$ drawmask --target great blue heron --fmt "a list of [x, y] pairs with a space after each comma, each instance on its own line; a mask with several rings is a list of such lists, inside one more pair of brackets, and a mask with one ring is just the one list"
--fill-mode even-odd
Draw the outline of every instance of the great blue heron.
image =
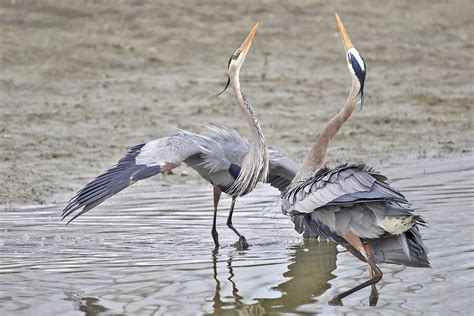
[[375, 284], [381, 280], [383, 274], [376, 264], [384, 262], [416, 267], [429, 267], [427, 252], [418, 229], [424, 222], [420, 216], [414, 214], [411, 206], [404, 196], [386, 182], [387, 178], [362, 165], [344, 165], [331, 169], [322, 165], [329, 142], [349, 117], [359, 102], [362, 102], [366, 65], [361, 55], [353, 46], [337, 13], [336, 20], [346, 55], [348, 67], [352, 77], [352, 86], [348, 97], [342, 109], [327, 123], [313, 146], [305, 158], [301, 167], [282, 200], [282, 211], [292, 217], [296, 230], [308, 237], [320, 236], [341, 244], [357, 257], [369, 265], [369, 280], [353, 288], [334, 297], [329, 303], [340, 305], [344, 297], [371, 284], [370, 305], [377, 305], [378, 295]]
[[259, 181], [267, 181], [273, 186], [281, 190], [287, 187], [296, 173], [298, 165], [277, 151], [268, 150], [256, 116], [250, 104], [241, 92], [239, 78], [239, 73], [258, 27], [258, 22], [251, 31], [243, 43], [230, 58], [228, 66], [228, 81], [226, 88], [230, 83], [234, 91], [239, 107], [247, 121], [250, 129], [250, 144], [235, 131], [210, 125], [205, 125], [210, 131], [209, 135], [201, 135], [186, 131], [182, 131], [173, 135], [131, 147], [128, 153], [113, 167], [88, 184], [73, 197], [63, 211], [62, 218], [73, 215], [69, 222], [92, 209], [104, 201], [137, 181], [151, 177], [159, 173], [167, 173], [184, 162], [198, 172], [202, 177], [213, 185], [214, 205], [214, 213], [212, 229], [212, 236], [217, 250], [219, 245], [216, 224], [217, 209], [222, 191], [231, 196], [232, 200], [226, 225], [238, 235], [240, 246], [244, 248], [249, 247], [245, 237], [236, 230], [232, 223], [232, 217], [236, 198], [250, 192]]

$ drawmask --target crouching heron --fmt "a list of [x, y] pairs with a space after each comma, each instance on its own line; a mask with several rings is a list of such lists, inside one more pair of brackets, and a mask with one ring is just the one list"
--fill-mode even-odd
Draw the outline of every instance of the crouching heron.
[[382, 262], [417, 267], [429, 267], [427, 253], [417, 225], [425, 224], [421, 217], [415, 214], [409, 203], [403, 195], [386, 182], [387, 178], [362, 165], [342, 165], [333, 169], [323, 166], [324, 157], [329, 143], [341, 126], [349, 117], [359, 102], [362, 102], [364, 84], [366, 73], [366, 65], [361, 55], [353, 46], [337, 13], [336, 19], [346, 56], [348, 67], [352, 77], [352, 86], [347, 100], [342, 108], [325, 126], [311, 149], [305, 158], [297, 174], [282, 199], [282, 212], [291, 216], [297, 231], [308, 237], [320, 236], [340, 244], [346, 248], [354, 255], [369, 265], [369, 280], [353, 288], [334, 297], [329, 304], [342, 305], [342, 299], [348, 295], [368, 286], [372, 286], [369, 301], [371, 305], [377, 305], [378, 295], [375, 284], [382, 279], [382, 272], [377, 265]]
[[113, 167], [89, 183], [74, 196], [62, 212], [62, 219], [72, 216], [68, 223], [92, 209], [119, 192], [138, 181], [148, 178], [160, 173], [167, 173], [181, 164], [185, 163], [195, 170], [207, 181], [213, 185], [214, 207], [212, 234], [216, 249], [219, 247], [218, 235], [216, 227], [216, 217], [221, 191], [231, 196], [232, 200], [226, 225], [235, 232], [239, 238], [239, 243], [242, 248], [247, 248], [248, 244], [245, 237], [239, 233], [232, 223], [232, 219], [236, 198], [252, 191], [258, 182], [266, 181], [276, 188], [283, 190], [288, 186], [296, 173], [298, 165], [279, 152], [267, 149], [264, 137], [255, 113], [252, 107], [240, 89], [239, 74], [258, 27], [258, 22], [251, 31], [243, 43], [230, 58], [228, 66], [228, 85], [232, 86], [239, 107], [248, 124], [250, 132], [250, 143], [235, 131], [210, 125], [205, 126], [210, 130], [206, 136], [186, 131], [182, 131], [173, 135], [131, 147], [127, 154]]

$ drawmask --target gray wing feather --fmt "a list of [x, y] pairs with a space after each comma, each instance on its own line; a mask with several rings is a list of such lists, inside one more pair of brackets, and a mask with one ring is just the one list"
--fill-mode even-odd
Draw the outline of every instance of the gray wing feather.
[[381, 175], [374, 173], [369, 169], [360, 165], [343, 165], [331, 170], [325, 169], [320, 170], [315, 176], [303, 182], [298, 186], [289, 192], [286, 197], [295, 210], [301, 213], [309, 213], [322, 207], [329, 205], [340, 205], [358, 203], [384, 201], [402, 203], [408, 204], [404, 196], [380, 179], [385, 179]]
[[107, 199], [126, 188], [130, 185], [137, 181], [148, 178], [161, 172], [164, 165], [168, 168], [176, 167], [187, 158], [200, 152], [200, 148], [194, 141], [190, 135], [186, 133], [178, 133], [178, 134], [134, 146], [129, 151], [116, 165], [89, 183], [74, 196], [62, 212], [63, 219], [71, 215], [78, 210], [82, 208], [82, 210], [78, 212], [70, 219], [68, 223], [100, 204]]
[[379, 263], [385, 262], [386, 263], [401, 264], [414, 267], [431, 267], [428, 258], [428, 251], [425, 246], [422, 239], [417, 225], [415, 225], [409, 230], [402, 234], [376, 240], [371, 243], [374, 250], [373, 256], [376, 262]]
[[[210, 135], [207, 137], [200, 135], [193, 134], [198, 144], [203, 147], [203, 151], [205, 154], [203, 158], [203, 164], [207, 166], [210, 170], [227, 170], [231, 163], [240, 166], [245, 156], [250, 150], [250, 146], [247, 140], [242, 137], [234, 130], [215, 126], [205, 122], [205, 127], [210, 131]], [[271, 185], [284, 193], [299, 169], [299, 165], [288, 157], [277, 151], [273, 150], [269, 150], [269, 173], [267, 181]]]
[[[374, 249], [374, 257], [377, 262], [382, 262], [400, 264], [417, 267], [429, 267], [427, 252], [417, 226], [426, 224], [421, 217], [415, 214], [404, 196], [385, 182], [387, 178], [361, 165], [348, 166], [344, 165], [331, 170], [324, 168], [320, 170], [312, 177], [291, 190], [285, 196], [282, 204], [284, 213], [291, 215], [297, 231], [309, 237], [313, 237], [318, 235], [329, 236], [337, 242], [344, 243], [346, 242], [331, 230], [344, 231], [348, 227], [359, 236], [364, 236]], [[411, 218], [414, 224], [410, 229], [400, 234], [391, 235], [386, 233], [378, 226], [374, 224], [377, 220], [383, 220], [389, 216], [397, 217], [401, 216]], [[329, 215], [341, 214], [336, 222], [330, 224], [327, 218], [323, 221], [324, 225], [320, 224], [322, 217]], [[350, 210], [346, 215], [342, 216], [344, 210]], [[350, 245], [346, 245], [350, 251], [354, 252]], [[358, 257], [364, 261], [363, 257]]]
[[231, 164], [241, 165], [245, 156], [250, 150], [250, 146], [247, 140], [239, 135], [237, 131], [223, 127], [217, 127], [208, 123], [203, 124], [209, 131], [209, 136], [205, 136], [191, 133], [195, 138], [196, 143], [202, 147], [204, 155], [203, 160], [203, 164], [211, 170], [227, 170]]
[[398, 204], [392, 203], [388, 203], [381, 201], [379, 202], [372, 202], [366, 204], [369, 209], [375, 214], [377, 218], [382, 219], [386, 216], [409, 216], [413, 215], [413, 210], [406, 206]]
[[273, 150], [269, 150], [269, 174], [267, 182], [272, 186], [278, 189], [283, 193], [288, 187], [295, 176], [299, 168], [298, 164], [281, 153], [277, 151]]

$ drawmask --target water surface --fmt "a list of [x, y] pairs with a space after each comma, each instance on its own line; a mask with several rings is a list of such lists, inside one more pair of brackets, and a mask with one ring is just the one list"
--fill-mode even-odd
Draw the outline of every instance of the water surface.
[[374, 309], [368, 306], [369, 288], [345, 298], [343, 307], [328, 306], [327, 302], [335, 295], [367, 279], [367, 266], [331, 243], [300, 239], [293, 230], [288, 218], [279, 213], [278, 191], [268, 187], [261, 187], [247, 197], [238, 199], [234, 225], [245, 234], [251, 246], [247, 251], [239, 250], [233, 245], [237, 237], [224, 225], [230, 200], [223, 199], [219, 219], [221, 250], [214, 255], [210, 231], [212, 216], [212, 193], [209, 186], [182, 185], [162, 188], [157, 181], [146, 181], [129, 189], [67, 226], [58, 219], [62, 205], [9, 207], [1, 207], [0, 236], [0, 310], [2, 315], [59, 314], [76, 315], [117, 314], [210, 314], [249, 315], [266, 313], [379, 314], [441, 315], [470, 313], [473, 309], [474, 285], [473, 187], [474, 162], [471, 157], [429, 160], [387, 167], [384, 172], [392, 178], [394, 186], [400, 188], [429, 223], [422, 233], [430, 250], [431, 269], [419, 269], [390, 265], [381, 265], [385, 276], [378, 286], [380, 295], [379, 304]]

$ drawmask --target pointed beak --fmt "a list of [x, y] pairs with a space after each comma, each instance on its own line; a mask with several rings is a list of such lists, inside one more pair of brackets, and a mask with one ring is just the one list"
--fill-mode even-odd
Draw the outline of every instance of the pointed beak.
[[256, 33], [259, 26], [259, 23], [257, 22], [250, 32], [247, 37], [243, 43], [240, 48], [241, 53], [246, 54], [251, 45], [253, 39]]
[[[241, 55], [243, 59], [241, 59], [242, 63], [245, 58], [246, 54], [248, 51], [259, 26], [259, 23], [257, 22], [248, 35], [245, 40], [236, 52], [236, 53], [240, 51], [240, 55]], [[213, 99], [217, 97], [227, 90], [226, 89], [230, 86], [230, 73], [229, 74], [228, 79], [226, 85], [222, 91], [209, 99]], [[228, 67], [231, 67], [231, 60], [229, 60], [229, 62]], [[240, 70], [241, 63], [238, 67]]]
[[353, 48], [353, 46], [341, 20], [338, 14], [336, 12], [335, 14], [336, 18], [336, 22], [340, 33], [343, 46], [346, 53], [347, 55], [348, 50], [351, 48]]

